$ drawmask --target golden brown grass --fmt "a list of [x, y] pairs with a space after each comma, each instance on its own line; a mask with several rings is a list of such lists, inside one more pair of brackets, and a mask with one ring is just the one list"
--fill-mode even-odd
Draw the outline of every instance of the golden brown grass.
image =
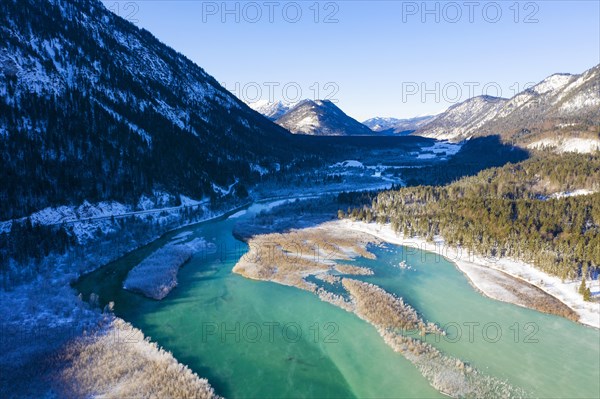
[[333, 285], [333, 284], [337, 284], [341, 283], [341, 278], [338, 276], [333, 275], [326, 273], [319, 273], [321, 274], [316, 274], [314, 277], [318, 279], [326, 282]]
[[369, 242], [378, 242], [376, 238], [362, 233], [337, 234], [326, 229], [317, 227], [301, 230], [297, 230], [283, 234], [278, 233], [256, 236], [247, 241], [250, 249], [233, 268], [234, 272], [253, 279], [272, 281], [315, 292], [318, 286], [306, 281], [305, 277], [309, 275], [318, 275], [322, 280], [335, 269], [344, 274], [359, 275], [373, 274], [371, 270], [367, 268], [349, 265], [337, 265], [335, 260], [349, 260], [356, 256], [375, 257], [365, 248]]
[[427, 333], [444, 334], [435, 324], [424, 322], [413, 308], [401, 299], [389, 293], [375, 285], [355, 280], [345, 278], [341, 281], [344, 287], [351, 295], [354, 306], [353, 311], [360, 317], [375, 326], [385, 342], [397, 352], [401, 353], [417, 367], [434, 388], [452, 397], [523, 397], [525, 392], [493, 377], [485, 376], [459, 359], [447, 356], [428, 343], [401, 334], [401, 330], [419, 330], [422, 336]]
[[349, 299], [342, 295], [335, 294], [306, 281], [305, 276], [312, 275], [321, 280], [337, 284], [341, 278], [331, 274], [334, 269], [343, 274], [364, 275], [373, 273], [371, 269], [348, 265], [336, 264], [335, 260], [348, 260], [355, 256], [376, 257], [365, 249], [368, 242], [379, 242], [369, 235], [347, 231], [339, 232], [332, 229], [316, 227], [285, 234], [273, 234], [257, 236], [250, 240], [250, 253], [242, 258], [232, 270], [249, 278], [272, 281], [312, 291], [322, 300], [353, 313], [376, 327], [385, 342], [397, 352], [401, 353], [417, 367], [434, 388], [452, 397], [524, 397], [525, 392], [502, 381], [482, 374], [460, 360], [445, 355], [428, 343], [402, 334], [417, 331], [421, 336], [428, 333], [445, 334], [434, 324], [425, 322], [412, 307], [399, 298], [375, 285], [348, 278], [341, 279], [342, 285], [348, 294]]
[[145, 338], [142, 332], [120, 319], [114, 318], [107, 327], [90, 336], [78, 338], [67, 345], [62, 352], [60, 360], [67, 365], [58, 375], [63, 397], [76, 398], [98, 397], [119, 399], [126, 398], [137, 399], [154, 398], [158, 399], [173, 398], [186, 398], [195, 399], [218, 398], [206, 379], [201, 379], [187, 367], [179, 363], [172, 355]]
[[435, 389], [451, 397], [464, 398], [521, 398], [529, 396], [524, 390], [512, 386], [508, 383], [491, 376], [487, 376], [460, 360], [446, 355], [428, 343], [381, 329], [377, 329], [385, 342], [395, 351], [400, 353], [414, 364]]
[[518, 298], [520, 302], [529, 308], [545, 313], [557, 315], [575, 321], [579, 321], [579, 315], [571, 308], [553, 296], [530, 284], [507, 274], [505, 278], [508, 281], [497, 281], [500, 285], [509, 291]]
[[336, 264], [335, 267], [336, 270], [343, 274], [356, 275], [372, 275], [374, 274], [372, 270], [368, 268], [350, 265], [342, 264]]
[[330, 292], [322, 288], [318, 288], [316, 292], [317, 295], [322, 301], [330, 303], [343, 309], [349, 312], [355, 312], [355, 305], [341, 295]]
[[343, 278], [342, 281], [343, 286], [349, 293], [356, 306], [355, 313], [360, 317], [366, 320], [379, 328], [395, 331], [400, 330], [405, 330], [420, 331], [421, 335], [425, 335], [425, 333], [441, 333], [441, 330], [434, 325], [428, 325], [423, 321], [414, 308], [404, 302], [402, 298], [399, 298], [375, 285], [360, 281], [347, 278]]

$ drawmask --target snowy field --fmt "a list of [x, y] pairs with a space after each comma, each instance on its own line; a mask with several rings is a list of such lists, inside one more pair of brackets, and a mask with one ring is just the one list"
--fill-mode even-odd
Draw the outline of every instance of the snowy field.
[[454, 143], [447, 141], [436, 141], [433, 146], [427, 147], [422, 147], [420, 151], [413, 153], [417, 159], [422, 160], [431, 160], [435, 159], [440, 160], [445, 160], [454, 155], [462, 148], [463, 143]]
[[546, 138], [530, 143], [527, 147], [531, 149], [538, 149], [551, 148], [556, 152], [563, 153], [567, 152], [590, 153], [600, 151], [600, 140], [596, 139], [576, 138]]

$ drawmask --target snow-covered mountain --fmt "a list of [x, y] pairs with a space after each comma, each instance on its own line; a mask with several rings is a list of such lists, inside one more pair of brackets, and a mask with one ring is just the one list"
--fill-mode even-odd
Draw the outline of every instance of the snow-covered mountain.
[[293, 107], [293, 104], [286, 104], [280, 101], [274, 102], [270, 102], [267, 100], [261, 100], [248, 104], [251, 108], [273, 121], [277, 120]]
[[501, 99], [486, 97], [476, 97], [453, 106], [430, 122], [418, 129], [414, 134], [441, 139], [460, 140], [467, 137], [499, 134], [506, 140], [512, 140], [531, 147], [542, 146], [537, 144], [540, 140], [553, 141], [570, 140], [574, 138], [595, 141], [599, 139], [598, 130], [600, 123], [600, 64], [579, 75], [563, 74], [554, 74], [532, 87], [519, 93], [510, 99]]
[[430, 122], [435, 116], [423, 116], [406, 119], [401, 119], [386, 117], [375, 117], [362, 122], [365, 125], [375, 132], [382, 134], [398, 134], [409, 133]]
[[144, 194], [158, 189], [176, 196], [181, 194], [194, 198], [218, 196], [213, 187], [227, 187], [238, 180], [237, 189], [252, 181], [257, 166], [262, 170], [270, 170], [293, 157], [292, 135], [252, 110], [193, 62], [157, 40], [151, 33], [128, 22], [106, 9], [99, 0], [9, 0], [0, 2], [0, 178], [0, 220], [26, 215], [49, 206], [115, 200], [132, 205]]
[[329, 100], [303, 100], [297, 104], [275, 122], [295, 134], [334, 136], [359, 135], [372, 135], [375, 133], [364, 125], [347, 115], [339, 108]]
[[491, 134], [497, 131], [501, 132], [505, 137], [529, 144], [545, 138], [556, 139], [588, 138], [599, 139], [600, 113], [600, 64], [580, 75], [558, 74], [552, 75], [533, 87], [518, 94], [507, 103], [494, 119], [484, 126], [480, 134]]
[[488, 96], [477, 96], [452, 106], [445, 112], [436, 116], [430, 121], [418, 129], [415, 134], [426, 137], [435, 138], [441, 140], [455, 140], [459, 141], [474, 134], [479, 129], [488, 121], [495, 117], [498, 112], [508, 100], [503, 98]]

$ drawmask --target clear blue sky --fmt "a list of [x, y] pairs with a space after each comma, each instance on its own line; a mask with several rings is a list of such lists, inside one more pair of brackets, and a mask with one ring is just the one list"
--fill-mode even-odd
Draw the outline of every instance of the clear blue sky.
[[242, 99], [249, 101], [261, 97], [266, 100], [273, 94], [275, 100], [303, 98], [330, 97], [347, 113], [361, 121], [374, 116], [410, 117], [440, 112], [455, 102], [480, 94], [510, 96], [530, 82], [537, 82], [556, 72], [580, 73], [600, 62], [600, 7], [598, 1], [440, 1], [298, 1], [294, 2], [261, 0], [252, 2], [138, 0], [134, 1], [103, 0], [107, 7], [151, 32], [162, 41], [189, 57]]

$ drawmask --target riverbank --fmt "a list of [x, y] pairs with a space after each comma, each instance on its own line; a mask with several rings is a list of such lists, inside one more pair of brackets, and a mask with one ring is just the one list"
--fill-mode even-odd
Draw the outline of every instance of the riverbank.
[[[343, 226], [342, 221], [324, 223], [317, 226], [279, 233], [253, 235], [248, 241], [249, 252], [237, 261], [232, 271], [250, 279], [274, 282], [312, 292], [321, 299], [354, 314], [374, 326], [386, 344], [401, 354], [413, 364], [436, 390], [451, 397], [524, 397], [526, 392], [504, 381], [483, 373], [459, 359], [445, 354], [430, 344], [410, 335], [424, 337], [430, 335], [445, 335], [444, 331], [433, 323], [424, 321], [412, 306], [378, 286], [348, 277], [374, 274], [370, 268], [340, 263], [361, 257], [375, 259], [375, 255], [368, 250], [367, 244], [379, 244], [384, 241], [372, 234]], [[326, 284], [317, 284], [310, 279], [317, 279]]]
[[[53, 380], [56, 386], [56, 390], [62, 397], [145, 398], [182, 398], [215, 399], [219, 398], [206, 379], [200, 378], [186, 366], [179, 363], [173, 356], [151, 341], [138, 329], [118, 318], [107, 315], [103, 319], [99, 328], [93, 333], [81, 336], [68, 343], [57, 355], [56, 361], [60, 366]], [[90, 367], [89, 359], [93, 359], [93, 367]]]
[[[491, 260], [459, 250], [458, 248], [444, 245], [443, 240], [439, 239], [434, 244], [418, 237], [403, 238], [402, 234], [396, 234], [389, 225], [370, 224], [348, 220], [341, 220], [329, 223], [327, 228], [336, 231], [361, 232], [371, 234], [379, 239], [393, 244], [406, 246], [419, 251], [429, 251], [446, 257], [452, 262], [466, 275], [473, 286], [485, 295], [494, 299], [523, 306], [573, 319], [561, 304], [573, 311], [578, 317], [579, 323], [600, 329], [600, 304], [591, 302], [585, 302], [582, 297], [577, 291], [578, 281], [561, 282], [560, 278], [549, 275], [524, 262], [505, 258]], [[556, 303], [540, 294], [540, 291], [560, 302]]]
[[0, 311], [4, 317], [0, 322], [0, 396], [7, 398], [36, 397], [56, 397], [55, 391], [47, 384], [55, 367], [54, 360], [64, 344], [81, 337], [83, 331], [90, 331], [100, 320], [100, 310], [92, 298], [78, 296], [70, 284], [84, 274], [94, 271], [132, 251], [136, 250], [166, 234], [194, 224], [204, 223], [227, 217], [246, 208], [248, 203], [229, 210], [206, 213], [200, 218], [154, 231], [149, 231], [140, 240], [125, 239], [102, 242], [97, 245], [86, 245], [85, 251], [78, 249], [62, 255], [50, 255], [43, 261], [49, 267], [41, 267], [32, 281], [11, 286], [9, 290], [0, 288]]

